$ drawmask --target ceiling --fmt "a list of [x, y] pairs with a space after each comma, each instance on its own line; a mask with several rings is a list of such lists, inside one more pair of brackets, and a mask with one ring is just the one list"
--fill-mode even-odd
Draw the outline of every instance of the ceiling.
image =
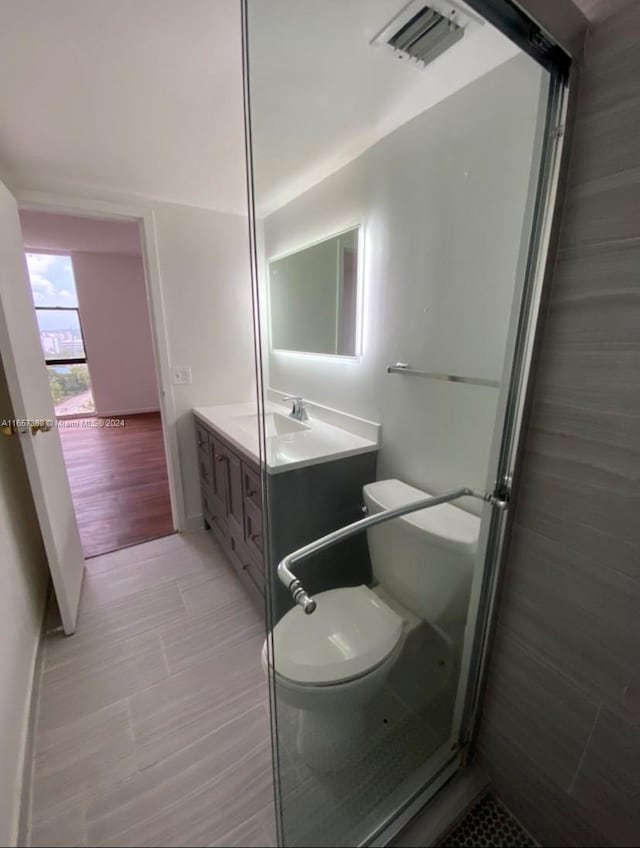
[[[237, 213], [245, 213], [240, 0], [0, 0], [0, 171], [15, 184], [33, 188], [43, 186], [72, 193], [73, 188], [108, 190]], [[252, 114], [259, 214], [266, 214], [348, 162], [393, 129], [511, 57], [516, 49], [488, 24], [441, 56], [425, 72], [399, 62], [383, 49], [369, 47], [369, 40], [405, 2], [400, 0], [249, 0]]]
[[245, 212], [245, 200], [240, 18], [240, 0], [4, 0], [0, 0], [0, 159], [4, 171], [31, 186], [41, 180], [96, 186], [226, 211]]
[[398, 60], [384, 47], [371, 47], [369, 42], [407, 2], [404, 0], [249, 0], [249, 28], [252, 123], [257, 207], [266, 215], [353, 159], [385, 135], [515, 55], [519, 50], [488, 23], [452, 47], [424, 69]]

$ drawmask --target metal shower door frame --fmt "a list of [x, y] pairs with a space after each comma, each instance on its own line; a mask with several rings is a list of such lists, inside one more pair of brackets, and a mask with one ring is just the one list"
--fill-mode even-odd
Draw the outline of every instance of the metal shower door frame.
[[484, 539], [485, 559], [472, 644], [473, 648], [468, 660], [464, 709], [456, 718], [459, 728], [459, 745], [469, 753], [475, 740], [488, 656], [493, 633], [497, 590], [508, 550], [508, 545], [519, 483], [519, 469], [524, 446], [525, 422], [530, 402], [536, 345], [540, 330], [546, 281], [553, 262], [551, 247], [559, 224], [558, 200], [568, 106], [570, 94], [569, 80], [552, 73], [549, 87], [546, 122], [536, 199], [529, 241], [529, 249], [518, 311], [512, 315], [509, 333], [510, 343], [505, 361], [510, 364], [500, 393], [496, 421], [501, 423], [496, 428], [489, 467], [495, 469], [495, 480], [508, 486], [512, 493], [512, 508], [509, 515], [492, 513], [488, 521]]
[[[472, 752], [478, 727], [480, 707], [495, 621], [497, 591], [506, 557], [518, 486], [518, 473], [525, 435], [524, 423], [531, 395], [532, 371], [541, 322], [545, 290], [553, 265], [553, 247], [560, 226], [560, 186], [565, 157], [566, 128], [569, 105], [576, 94], [576, 76], [574, 68], [563, 62], [557, 66], [551, 61], [542, 63], [550, 73], [546, 113], [524, 273], [514, 296], [514, 305], [510, 321], [504, 372], [500, 390], [486, 486], [488, 493], [503, 488], [512, 492], [509, 510], [498, 510], [485, 506], [476, 561], [477, 574], [472, 591], [468, 628], [474, 635], [465, 639], [466, 654], [462, 659], [454, 720], [449, 744], [434, 755], [434, 775], [424, 787], [361, 845], [387, 846], [429, 802], [442, 787], [466, 765]], [[474, 0], [468, 4], [480, 11], [484, 0]]]

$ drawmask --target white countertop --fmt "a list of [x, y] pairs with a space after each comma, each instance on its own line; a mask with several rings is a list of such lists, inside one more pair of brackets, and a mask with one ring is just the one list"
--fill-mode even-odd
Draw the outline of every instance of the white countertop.
[[[266, 465], [268, 473], [273, 474], [373, 451], [379, 448], [378, 440], [368, 439], [337, 426], [321, 421], [312, 415], [305, 428], [294, 432], [277, 434], [267, 438]], [[257, 405], [253, 402], [247, 403], [212, 406], [194, 408], [193, 412], [203, 423], [219, 431], [233, 445], [250, 456], [256, 463], [260, 463]], [[287, 419], [289, 406], [267, 400], [264, 413], [275, 413]]]

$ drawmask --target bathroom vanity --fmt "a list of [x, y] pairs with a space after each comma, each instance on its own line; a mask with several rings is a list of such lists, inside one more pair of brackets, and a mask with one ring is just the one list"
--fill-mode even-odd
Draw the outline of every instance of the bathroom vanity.
[[[362, 486], [375, 480], [379, 433], [379, 425], [344, 417], [352, 431], [331, 423], [313, 417], [307, 422], [293, 421], [282, 404], [270, 402], [265, 407], [266, 453], [264, 464], [260, 460], [258, 420], [255, 403], [195, 408], [194, 414], [204, 525], [220, 543], [237, 575], [259, 606], [263, 609], [267, 574], [275, 572], [275, 565], [287, 553], [362, 516]], [[304, 563], [305, 585], [314, 593], [339, 586], [360, 585], [371, 581], [371, 569], [364, 533]], [[274, 579], [269, 586], [274, 620], [278, 620], [293, 604], [281, 582]], [[269, 511], [269, 534], [263, 520], [267, 507]], [[274, 567], [265, 568], [269, 557]]]
[[212, 532], [222, 547], [239, 577], [254, 598], [262, 599], [264, 595], [265, 579], [264, 574], [264, 550], [262, 514], [262, 485], [259, 467], [249, 455], [234, 449], [221, 432], [197, 417], [195, 425], [202, 504], [205, 527]]

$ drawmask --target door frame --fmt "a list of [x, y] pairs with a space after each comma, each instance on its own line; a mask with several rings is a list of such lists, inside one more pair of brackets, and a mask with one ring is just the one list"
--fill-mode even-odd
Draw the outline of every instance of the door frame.
[[485, 488], [489, 491], [505, 491], [512, 502], [509, 510], [503, 511], [485, 507], [475, 564], [468, 619], [452, 733], [453, 740], [467, 761], [472, 753], [479, 725], [480, 710], [494, 629], [498, 587], [508, 554], [510, 533], [513, 522], [523, 447], [526, 437], [526, 424], [535, 364], [535, 344], [544, 320], [544, 296], [555, 259], [554, 243], [560, 221], [561, 176], [567, 148], [565, 131], [570, 100], [576, 93], [576, 77], [574, 72], [570, 77], [552, 75], [548, 95], [538, 170], [530, 189], [530, 197], [535, 202], [525, 220], [518, 284], [514, 293], [514, 303], [518, 306], [511, 315]]
[[152, 343], [158, 390], [173, 526], [178, 533], [188, 529], [183, 491], [176, 421], [177, 416], [171, 374], [166, 314], [162, 289], [155, 213], [152, 207], [117, 203], [90, 198], [73, 196], [16, 188], [13, 192], [20, 210], [30, 210], [107, 220], [134, 221], [139, 224], [148, 311], [151, 328]]

